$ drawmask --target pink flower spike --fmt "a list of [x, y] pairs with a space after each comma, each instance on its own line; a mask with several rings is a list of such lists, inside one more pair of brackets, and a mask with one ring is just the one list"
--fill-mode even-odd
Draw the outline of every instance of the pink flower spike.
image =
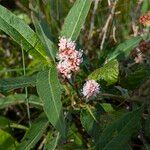
[[87, 99], [95, 97], [100, 93], [100, 85], [94, 80], [89, 80], [84, 84], [82, 92], [83, 96]]
[[61, 73], [64, 78], [71, 78], [72, 73], [78, 72], [77, 71], [81, 68], [79, 67], [80, 65], [83, 61], [82, 54], [83, 56], [83, 51], [78, 51], [74, 48], [76, 48], [76, 46], [75, 42], [73, 42], [69, 39], [67, 39], [63, 37], [61, 38], [60, 38], [58, 46], [59, 46], [59, 51], [57, 55], [57, 58], [59, 61], [57, 65], [57, 70], [58, 68], [59, 73]]

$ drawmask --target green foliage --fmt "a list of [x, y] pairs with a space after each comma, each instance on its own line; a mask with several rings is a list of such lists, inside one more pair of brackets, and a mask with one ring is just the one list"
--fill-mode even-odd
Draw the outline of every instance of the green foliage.
[[78, 36], [85, 21], [87, 15], [89, 11], [92, 1], [93, 0], [85, 0], [87, 1], [80, 0], [76, 0], [76, 1], [73, 7], [72, 7], [65, 20], [61, 34], [61, 36], [63, 36], [67, 38], [71, 38], [74, 42], [76, 40]]
[[130, 39], [129, 39], [122, 43], [117, 46], [113, 51], [114, 52], [109, 53], [107, 57], [107, 61], [109, 61], [113, 59], [117, 59], [115, 58], [121, 59], [127, 57], [133, 48], [134, 48], [138, 45], [142, 38], [139, 36], [138, 37], [134, 37]]
[[43, 135], [43, 134], [45, 131], [48, 125], [48, 121], [46, 116], [44, 115], [46, 114], [41, 114], [37, 120], [35, 121], [27, 132], [22, 140], [22, 141], [17, 148], [19, 150], [29, 150], [33, 148], [41, 138]]
[[101, 130], [99, 120], [100, 115], [104, 112], [103, 108], [99, 105], [97, 105], [96, 108], [89, 108], [89, 107], [88, 105], [87, 109], [83, 109], [81, 112], [80, 119], [83, 126], [90, 136], [91, 135], [93, 137], [95, 142], [97, 141], [98, 143], [98, 139], [101, 133]]
[[36, 30], [37, 33], [40, 39], [45, 47], [47, 54], [51, 59], [51, 60], [55, 61], [55, 60], [57, 49], [53, 42], [49, 39], [48, 38], [44, 32], [44, 30], [42, 28], [42, 22], [41, 24], [33, 14], [33, 18], [32, 16]]
[[14, 78], [10, 78], [2, 79], [0, 81], [0, 92], [3, 92], [12, 90], [20, 88], [22, 88], [30, 86], [35, 86], [36, 82], [36, 75], [32, 75], [34, 76], [22, 76]]
[[16, 42], [22, 46], [24, 50], [31, 52], [29, 53], [36, 57], [40, 60], [47, 60], [46, 52], [43, 45], [42, 44], [37, 36], [31, 28], [25, 24], [23, 20], [20, 19], [13, 14], [5, 8], [4, 7], [0, 5], [0, 30], [4, 31], [6, 33], [13, 38]]
[[[16, 104], [26, 103], [26, 95], [24, 94], [16, 94], [12, 95], [8, 95], [10, 96], [0, 98], [0, 109], [3, 109], [12, 105], [18, 105]], [[29, 103], [32, 105], [37, 106], [43, 106], [43, 105], [40, 99], [38, 99], [40, 98], [34, 95], [31, 95], [27, 98], [29, 99]]]
[[48, 134], [47, 139], [47, 141], [44, 147], [44, 150], [55, 150], [58, 143], [59, 138], [60, 134], [59, 133], [55, 136], [57, 137], [51, 137], [51, 134]]
[[[150, 4], [147, 0], [137, 3], [137, 0], [121, 0], [115, 1], [111, 0], [109, 5], [108, 1], [96, 0], [32, 0], [28, 1], [24, 0], [10, 0], [6, 1], [2, 0], [0, 7], [0, 56], [1, 60], [0, 69], [0, 149], [16, 150], [14, 149], [23, 150], [41, 149], [48, 150], [68, 150], [72, 149], [83, 150], [87, 149], [91, 150], [95, 149], [102, 150], [124, 150], [141, 149], [149, 150], [150, 131], [149, 133], [150, 119], [150, 61], [149, 44], [150, 46], [149, 29], [139, 23], [139, 17], [150, 9]], [[57, 59], [59, 35], [77, 42], [77, 48], [83, 47], [83, 63], [79, 67], [79, 71], [73, 72], [71, 78], [67, 79], [62, 77], [57, 71], [58, 60]], [[85, 99], [83, 91], [83, 84], [88, 80], [94, 80], [100, 84], [100, 91], [98, 95]], [[73, 62], [71, 57], [69, 57], [70, 62], [75, 64], [79, 62]], [[135, 58], [141, 60], [145, 61], [135, 62]], [[89, 90], [92, 94], [94, 87]], [[25, 50], [25, 53], [21, 52], [20, 49]], [[24, 70], [24, 76], [21, 75]], [[103, 50], [99, 51], [102, 46]]]
[[140, 108], [134, 111], [128, 113], [123, 116], [118, 120], [109, 125], [108, 125], [99, 138], [97, 145], [97, 149], [101, 149], [108, 150], [112, 148], [113, 150], [116, 146], [119, 150], [120, 149], [122, 148], [122, 145], [126, 144], [132, 135], [133, 133], [137, 132], [137, 130], [141, 127], [140, 122], [140, 117], [143, 110], [143, 107]]
[[129, 90], [133, 90], [141, 85], [141, 83], [145, 82], [150, 76], [150, 68], [149, 70], [150, 66], [148, 65], [142, 65], [138, 67], [131, 72], [124, 78], [121, 79], [120, 82], [123, 87], [129, 89]]
[[1, 136], [0, 141], [0, 149], [4, 149], [4, 148], [8, 150], [15, 150], [17, 145], [17, 142], [16, 141], [11, 135], [4, 131], [0, 129], [0, 138]]
[[60, 84], [58, 78], [57, 71], [55, 67], [52, 67], [48, 70], [47, 70], [40, 72], [39, 73], [37, 77], [37, 90], [40, 97], [42, 99], [43, 105], [44, 110], [50, 122], [60, 133], [64, 138], [66, 134], [65, 124], [62, 107], [61, 98], [61, 93]]
[[119, 65], [117, 60], [113, 60], [107, 63], [102, 67], [98, 69], [97, 69], [88, 76], [88, 79], [99, 80], [103, 80], [108, 83], [106, 84], [109, 85], [116, 83], [118, 79], [119, 71]]

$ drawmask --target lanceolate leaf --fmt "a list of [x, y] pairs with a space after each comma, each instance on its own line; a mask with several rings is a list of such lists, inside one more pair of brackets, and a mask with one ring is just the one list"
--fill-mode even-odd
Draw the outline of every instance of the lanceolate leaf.
[[118, 79], [119, 71], [119, 65], [117, 60], [113, 60], [109, 62], [102, 67], [98, 69], [97, 69], [88, 76], [88, 79], [99, 80], [103, 80], [108, 83], [106, 84], [109, 85], [116, 83]]
[[27, 132], [24, 137], [21, 143], [18, 147], [18, 150], [29, 150], [33, 148], [43, 135], [43, 134], [47, 127], [49, 122], [48, 121], [48, 120], [45, 114], [41, 114], [39, 118], [33, 123], [31, 127]]
[[110, 61], [110, 60], [118, 58], [118, 59], [123, 58], [127, 56], [128, 56], [132, 49], [136, 47], [139, 43], [142, 38], [139, 36], [138, 37], [134, 37], [130, 39], [129, 39], [122, 43], [118, 45], [114, 51], [108, 54], [110, 55], [107, 56], [107, 60]]
[[[20, 104], [21, 103], [25, 103], [26, 101], [26, 95], [24, 94], [15, 94], [13, 95], [8, 95], [10, 96], [0, 98], [0, 109], [3, 109], [12, 105]], [[43, 106], [42, 102], [41, 102], [40, 98], [34, 95], [32, 95], [28, 97], [29, 103], [36, 106]]]
[[107, 126], [106, 128], [101, 135], [98, 141], [97, 145], [97, 149], [106, 150], [115, 149], [117, 147], [118, 149], [122, 149], [122, 145], [123, 145], [128, 142], [128, 141], [131, 137], [133, 133], [137, 132], [137, 130], [141, 127], [140, 122], [141, 118], [141, 114], [143, 110], [143, 107], [140, 108], [134, 111], [128, 113], [123, 116], [118, 120]]
[[42, 28], [41, 24], [33, 14], [32, 18], [34, 22], [34, 25], [36, 29], [36, 31], [38, 35], [41, 40], [41, 41], [45, 47], [47, 54], [51, 59], [52, 60], [55, 62], [56, 53], [57, 49], [52, 41], [49, 39], [48, 38], [44, 32], [44, 30]]
[[33, 56], [37, 57], [41, 60], [42, 60], [46, 61], [47, 59], [46, 53], [45, 49], [43, 45], [40, 41], [39, 39], [32, 29], [27, 25], [26, 25], [24, 21], [20, 19], [8, 10], [2, 6], [0, 4], [0, 30], [4, 31], [6, 33], [11, 37], [19, 44], [23, 47], [23, 49], [30, 52]]
[[34, 76], [23, 76], [14, 78], [10, 78], [2, 79], [0, 81], [0, 92], [9, 91], [15, 89], [26, 87], [31, 86], [35, 86], [36, 82], [36, 75], [32, 75]]
[[44, 110], [51, 124], [60, 132], [62, 136], [65, 136], [65, 124], [63, 114], [61, 99], [61, 93], [60, 84], [58, 78], [57, 71], [54, 66], [48, 70], [43, 71], [38, 74], [37, 79], [37, 90], [39, 95], [43, 102], [43, 104]]
[[65, 20], [63, 28], [61, 34], [61, 36], [63, 36], [67, 38], [70, 38], [75, 41], [77, 38], [85, 21], [87, 15], [89, 11], [92, 1], [93, 0], [76, 0], [75, 4], [74, 5], [71, 9], [68, 15]]

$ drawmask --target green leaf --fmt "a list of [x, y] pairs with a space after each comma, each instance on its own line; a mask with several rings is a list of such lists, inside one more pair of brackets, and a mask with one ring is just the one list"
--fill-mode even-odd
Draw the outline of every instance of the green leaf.
[[43, 102], [43, 104], [44, 110], [51, 124], [60, 132], [63, 137], [65, 137], [66, 132], [65, 129], [65, 124], [62, 107], [61, 98], [61, 89], [58, 77], [57, 71], [55, 67], [52, 67], [48, 70], [46, 70], [39, 73], [37, 77], [37, 91], [39, 95]]
[[101, 105], [105, 111], [105, 112], [109, 112], [114, 111], [113, 106], [112, 108], [111, 104], [106, 103], [102, 103]]
[[34, 25], [36, 29], [36, 31], [41, 41], [45, 47], [47, 54], [51, 59], [52, 60], [55, 62], [55, 60], [57, 49], [53, 42], [49, 39], [48, 38], [44, 32], [44, 31], [41, 25], [41, 21], [40, 23], [34, 15], [33, 14], [32, 19], [34, 23]]
[[29, 150], [33, 148], [41, 138], [47, 127], [49, 122], [48, 121], [47, 116], [46, 118], [45, 114], [41, 114], [39, 118], [35, 121], [25, 135], [21, 143], [20, 144], [17, 149], [20, 150]]
[[[0, 100], [0, 109], [3, 109], [12, 105], [20, 104], [21, 103], [25, 103], [26, 101], [26, 94], [13, 94], [15, 95], [10, 95], [6, 97], [1, 97]], [[38, 99], [40, 98], [34, 95], [30, 95], [28, 98], [30, 104], [33, 105], [39, 106], [43, 106], [43, 105], [40, 99]]]
[[35, 86], [36, 82], [36, 75], [32, 75], [34, 76], [22, 76], [14, 78], [10, 78], [2, 79], [0, 81], [0, 92], [3, 92], [12, 90], [20, 88], [22, 88], [30, 86]]
[[85, 21], [87, 15], [89, 11], [92, 1], [93, 0], [76, 0], [75, 4], [74, 4], [65, 20], [61, 34], [61, 36], [63, 36], [67, 38], [71, 38], [74, 42], [76, 40], [78, 36]]
[[50, 139], [52, 138], [50, 134], [48, 134], [46, 143], [44, 147], [44, 150], [55, 150], [60, 136], [58, 132], [55, 138], [54, 136], [52, 140]]
[[141, 126], [140, 122], [141, 118], [141, 114], [143, 110], [143, 107], [140, 108], [134, 111], [130, 112], [126, 114], [116, 121], [111, 124], [107, 126], [101, 135], [96, 146], [98, 150], [99, 149], [106, 150], [115, 149], [117, 147], [118, 149], [122, 149], [122, 145], [126, 144], [133, 134], [134, 133], [138, 131], [138, 130]]
[[48, 61], [47, 60], [47, 58], [45, 49], [43, 45], [40, 41], [38, 37], [31, 28], [27, 25], [25, 23], [22, 19], [20, 19], [8, 10], [2, 6], [0, 4], [0, 30], [4, 31], [6, 33], [11, 37], [19, 44], [23, 47], [23, 49], [30, 52], [30, 54], [36, 57], [40, 60]]
[[142, 38], [139, 36], [137, 37], [136, 37], [129, 39], [122, 43], [117, 46], [113, 52], [109, 53], [107, 57], [107, 61], [111, 61], [110, 60], [118, 58], [119, 59], [123, 58], [127, 56], [128, 56], [132, 49], [136, 47], [138, 45]]
[[113, 60], [109, 62], [102, 67], [98, 69], [97, 69], [88, 76], [88, 79], [91, 80], [91, 79], [96, 80], [103, 80], [108, 83], [106, 84], [109, 85], [116, 83], [118, 79], [119, 71], [119, 65], [117, 60]]
[[74, 143], [73, 141], [74, 145], [74, 148], [77, 149], [81, 148], [82, 146], [83, 150], [85, 148], [84, 137], [80, 134], [82, 133], [78, 132], [78, 130], [77, 126], [73, 123], [72, 122], [69, 128], [68, 135], [68, 139], [73, 139]]
[[149, 0], [144, 0], [142, 5], [141, 12], [143, 13], [147, 13], [149, 9]]
[[0, 149], [3, 150], [3, 149], [8, 150], [15, 150], [18, 143], [17, 142], [10, 134], [0, 129]]
[[99, 105], [97, 105], [96, 108], [90, 108], [91, 110], [89, 111], [88, 109], [84, 109], [81, 111], [80, 118], [82, 124], [85, 129], [88, 133], [90, 135], [94, 138], [94, 141], [97, 141], [99, 136], [100, 136], [101, 133], [100, 122], [99, 123], [100, 116], [104, 111], [102, 107]]

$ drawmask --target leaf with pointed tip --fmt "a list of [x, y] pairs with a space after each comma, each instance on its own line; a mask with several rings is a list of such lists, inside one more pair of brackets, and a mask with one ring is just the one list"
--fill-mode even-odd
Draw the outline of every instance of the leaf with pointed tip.
[[30, 52], [30, 54], [34, 56], [40, 60], [47, 62], [47, 57], [45, 49], [43, 45], [36, 34], [35, 33], [24, 21], [20, 19], [4, 7], [1, 4], [0, 6], [0, 30], [4, 31], [6, 33], [11, 37], [25, 50]]
[[76, 40], [78, 36], [85, 21], [87, 15], [89, 11], [92, 1], [93, 0], [76, 0], [76, 1], [70, 11], [68, 15], [65, 20], [61, 34], [61, 36], [63, 36], [67, 38], [71, 38], [74, 42]]
[[38, 73], [37, 80], [37, 91], [39, 95], [43, 102], [43, 107], [46, 114], [51, 124], [60, 132], [63, 137], [65, 137], [66, 132], [65, 128], [65, 124], [62, 107], [61, 96], [61, 89], [58, 77], [57, 71], [55, 67], [52, 67], [48, 70], [46, 70]]

